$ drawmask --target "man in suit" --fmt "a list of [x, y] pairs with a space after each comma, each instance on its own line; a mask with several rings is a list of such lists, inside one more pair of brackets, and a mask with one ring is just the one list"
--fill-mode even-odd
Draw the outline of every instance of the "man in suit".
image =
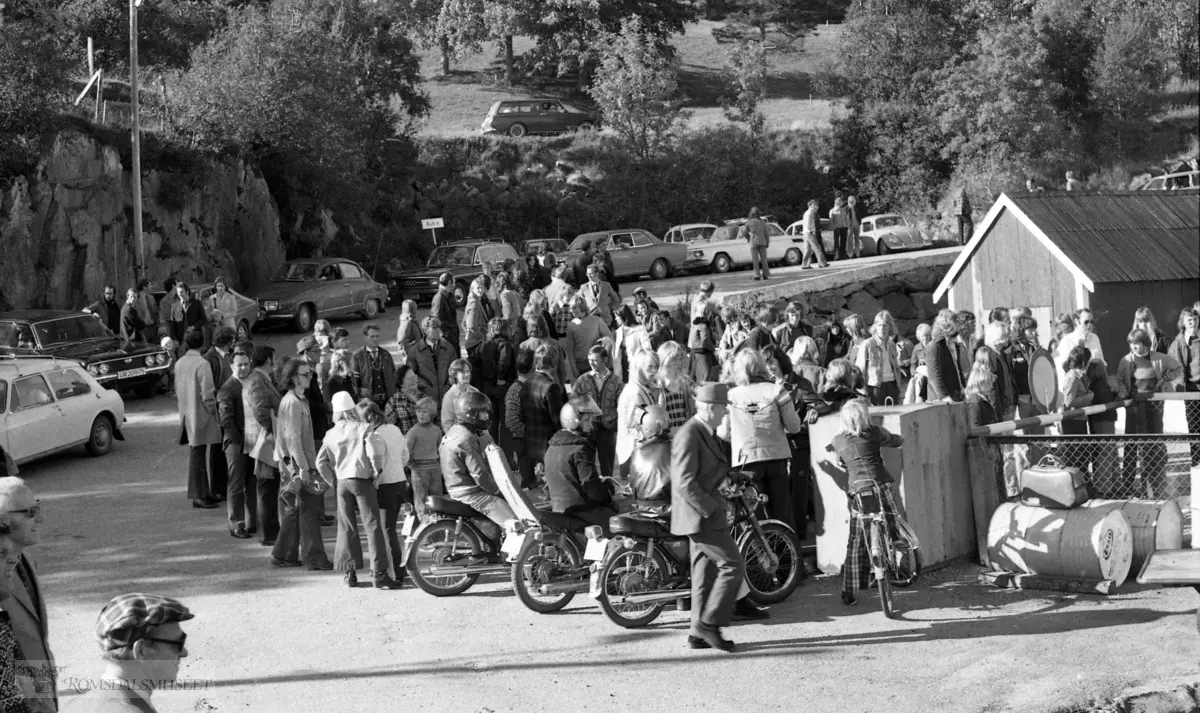
[[431, 300], [430, 315], [438, 318], [442, 326], [443, 332], [443, 337], [452, 347], [456, 358], [460, 357], [460, 344], [456, 305], [453, 290], [453, 276], [448, 272], [444, 272], [439, 275], [438, 282], [438, 291]]
[[0, 584], [0, 606], [9, 616], [11, 629], [19, 645], [17, 683], [31, 711], [38, 713], [52, 713], [57, 710], [56, 677], [54, 658], [49, 646], [47, 610], [37, 578], [35, 564], [26, 551], [28, 547], [39, 544], [41, 540], [39, 529], [44, 520], [40, 503], [22, 479], [15, 477], [0, 478], [0, 540], [8, 551], [2, 562], [4, 569]]
[[207, 319], [203, 306], [195, 297], [187, 283], [179, 282], [176, 285], [178, 300], [171, 308], [169, 320], [169, 335], [179, 346], [181, 357], [186, 334], [195, 332], [201, 334], [201, 346], [204, 342], [204, 329], [207, 323]]
[[219, 500], [211, 494], [207, 464], [209, 446], [222, 444], [222, 437], [217, 409], [216, 391], [210, 364], [199, 354], [203, 341], [203, 335], [197, 331], [186, 332], [184, 339], [185, 351], [175, 365], [175, 381], [181, 426], [180, 445], [190, 445], [188, 495], [195, 508], [213, 509], [219, 506]]
[[[310, 419], [315, 443], [320, 445], [331, 424], [331, 415], [327, 409], [321, 385], [324, 381], [322, 379], [321, 350], [314, 336], [305, 336], [298, 341], [296, 347], [299, 357], [305, 359], [314, 376], [308, 383], [305, 393], [305, 399], [309, 407]], [[327, 513], [323, 497], [321, 503], [321, 515], [323, 527], [335, 524], [335, 518]], [[394, 362], [385, 350], [380, 349], [393, 362], [393, 384], [394, 382]], [[394, 386], [389, 396], [395, 391]]]
[[563, 391], [555, 376], [558, 364], [558, 351], [549, 345], [540, 345], [535, 352], [534, 361], [535, 370], [524, 383], [522, 396], [525, 436], [525, 450], [518, 463], [522, 478], [522, 487], [529, 488], [536, 486], [535, 466], [544, 459], [551, 438], [560, 428], [560, 412], [564, 402]]
[[717, 440], [717, 430], [728, 413], [728, 384], [707, 382], [696, 388], [696, 414], [678, 429], [672, 441], [671, 472], [671, 530], [673, 534], [688, 536], [691, 542], [692, 568], [691, 628], [687, 644], [692, 648], [713, 648], [732, 653], [735, 644], [721, 636], [721, 628], [730, 624], [744, 574], [744, 564], [731, 533], [727, 514], [728, 502], [719, 490], [729, 471], [730, 463], [726, 448]]
[[[215, 330], [212, 346], [205, 352], [204, 357], [212, 371], [214, 387], [217, 391], [232, 377], [232, 369], [230, 363], [232, 347], [237, 335], [233, 327], [223, 326]], [[228, 469], [223, 445], [211, 445], [208, 454], [208, 470], [211, 496], [219, 500], [227, 499], [228, 479]]]
[[235, 351], [231, 358], [232, 377], [221, 386], [217, 393], [218, 411], [222, 434], [222, 443], [227, 469], [227, 509], [231, 536], [241, 539], [250, 539], [256, 520], [257, 510], [255, 497], [246, 498], [246, 478], [254, 478], [255, 468], [253, 459], [245, 453], [245, 413], [243, 403], [243, 381], [250, 373], [252, 368], [251, 355], [243, 351]]
[[587, 282], [580, 291], [587, 305], [589, 313], [597, 315], [602, 321], [605, 326], [611, 326], [614, 321], [613, 312], [621, 308], [622, 302], [620, 297], [609, 283], [601, 280], [601, 266], [593, 262], [587, 269]]
[[372, 400], [382, 409], [395, 391], [395, 363], [392, 355], [379, 345], [381, 333], [379, 326], [371, 322], [362, 329], [368, 345], [353, 355], [353, 366], [359, 389], [358, 399], [366, 398]]
[[116, 300], [116, 288], [112, 285], [105, 285], [102, 298], [88, 306], [84, 311], [97, 316], [113, 333], [119, 333], [120, 327], [120, 316], [121, 306]]

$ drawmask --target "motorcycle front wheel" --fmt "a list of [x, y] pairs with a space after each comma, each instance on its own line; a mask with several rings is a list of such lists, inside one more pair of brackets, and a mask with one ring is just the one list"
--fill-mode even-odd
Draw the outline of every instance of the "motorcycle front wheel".
[[[528, 608], [537, 613], [551, 613], [559, 611], [572, 601], [576, 592], [544, 595], [540, 593], [540, 586], [562, 581], [566, 575], [580, 572], [582, 557], [573, 539], [569, 536], [555, 537], [540, 542], [528, 537], [512, 567], [512, 586], [517, 597]], [[579, 575], [580, 581], [586, 585], [586, 569]]]
[[[669, 577], [667, 564], [657, 549], [649, 558], [642, 543], [639, 549], [622, 548], [614, 551], [604, 564], [601, 574], [601, 593], [597, 600], [605, 614], [611, 621], [624, 628], [635, 628], [647, 625], [656, 619], [664, 609], [663, 603], [637, 604], [620, 603], [620, 599], [627, 595], [661, 590]], [[690, 596], [690, 590], [680, 592], [681, 597]]]
[[746, 579], [750, 590], [749, 597], [758, 604], [772, 604], [784, 601], [798, 586], [803, 566], [800, 544], [794, 532], [784, 524], [775, 522], [761, 523], [763, 540], [759, 539], [751, 529], [739, 542], [739, 550], [745, 562]]
[[412, 545], [406, 569], [409, 575], [419, 588], [429, 594], [440, 597], [456, 595], [465, 591], [477, 581], [479, 574], [458, 574], [447, 576], [439, 576], [430, 570], [432, 566], [452, 566], [455, 560], [467, 555], [479, 555], [485, 552], [480, 539], [474, 530], [464, 526], [459, 533], [455, 534], [456, 522], [449, 519], [434, 524], [420, 532], [417, 539]]

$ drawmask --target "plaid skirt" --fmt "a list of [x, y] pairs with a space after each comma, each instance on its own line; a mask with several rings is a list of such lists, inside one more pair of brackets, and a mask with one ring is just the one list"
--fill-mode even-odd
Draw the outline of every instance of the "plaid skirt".
[[[853, 596], [857, 596], [858, 591], [867, 588], [873, 573], [869, 553], [869, 541], [864, 533], [865, 527], [869, 527], [869, 521], [863, 523], [860, 518], [852, 514], [849, 525], [850, 529], [845, 562], [842, 569], [843, 583], [843, 590]], [[895, 515], [897, 510], [892, 491], [892, 483], [881, 487], [883, 512]], [[887, 536], [894, 537], [890, 527]], [[853, 500], [851, 496], [850, 503], [853, 512]]]

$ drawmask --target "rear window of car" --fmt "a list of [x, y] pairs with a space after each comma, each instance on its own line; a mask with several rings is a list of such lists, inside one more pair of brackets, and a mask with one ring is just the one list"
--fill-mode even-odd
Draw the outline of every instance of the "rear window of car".
[[607, 238], [602, 235], [584, 235], [576, 238], [570, 245], [569, 250], [573, 251], [582, 250], [584, 243], [605, 244], [607, 243]]
[[87, 381], [79, 371], [69, 368], [51, 371], [46, 374], [56, 399], [61, 400], [90, 393], [91, 389]]
[[685, 240], [705, 239], [712, 235], [716, 229], [711, 227], [696, 227], [683, 230], [683, 236]]
[[713, 241], [735, 239], [740, 226], [734, 225], [726, 225], [718, 228], [712, 234], [711, 238]]
[[18, 378], [14, 383], [14, 389], [13, 410], [15, 411], [53, 402], [51, 394], [45, 380], [41, 374]]
[[356, 265], [345, 263], [340, 265], [343, 280], [344, 279], [362, 279], [362, 273]]
[[651, 245], [652, 241], [649, 236], [644, 233], [634, 233], [632, 237], [634, 247], [643, 247]]
[[879, 218], [876, 221], [876, 226], [880, 229], [890, 227], [902, 226], [906, 224], [903, 218], [899, 216], [891, 216], [887, 217]]

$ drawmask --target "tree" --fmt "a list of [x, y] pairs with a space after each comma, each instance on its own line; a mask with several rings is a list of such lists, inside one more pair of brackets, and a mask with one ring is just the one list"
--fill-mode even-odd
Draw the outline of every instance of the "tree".
[[727, 50], [726, 78], [735, 94], [733, 101], [725, 100], [723, 104], [724, 113], [729, 120], [747, 124], [753, 137], [760, 138], [765, 130], [765, 118], [759, 108], [759, 104], [765, 97], [766, 76], [767, 70], [765, 45], [758, 39], [740, 40], [732, 49]]
[[1124, 153], [1124, 132], [1130, 123], [1140, 123], [1150, 112], [1153, 105], [1149, 100], [1165, 84], [1166, 70], [1163, 54], [1157, 42], [1158, 26], [1151, 16], [1127, 11], [1108, 24], [1091, 66], [1095, 106], [1107, 121], [1115, 138], [1118, 157]]
[[657, 49], [655, 42], [643, 32], [642, 22], [636, 17], [622, 23], [620, 32], [603, 35], [597, 42], [599, 61], [594, 83], [588, 92], [603, 111], [606, 124], [622, 137], [639, 157], [648, 158], [666, 144], [686, 118], [686, 113], [679, 110], [679, 102], [673, 99], [677, 88], [675, 64]]
[[30, 168], [36, 160], [39, 135], [53, 116], [67, 105], [69, 63], [65, 58], [62, 38], [46, 30], [57, 23], [57, 12], [45, 6], [27, 6], [19, 16], [0, 7], [0, 177], [22, 172]]

